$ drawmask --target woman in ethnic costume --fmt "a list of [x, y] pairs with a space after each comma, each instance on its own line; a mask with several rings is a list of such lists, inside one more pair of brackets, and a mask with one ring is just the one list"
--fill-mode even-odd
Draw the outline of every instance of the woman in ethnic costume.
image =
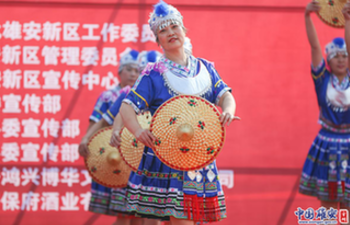
[[[137, 51], [127, 48], [121, 55], [118, 72], [120, 82], [118, 86], [112, 90], [104, 91], [99, 97], [96, 103], [92, 114], [90, 117], [90, 122], [89, 127], [79, 146], [79, 152], [82, 157], [87, 157], [88, 153], [87, 145], [91, 136], [100, 128], [108, 125], [108, 123], [102, 118], [107, 111], [113, 104], [117, 100], [120, 95], [123, 95], [130, 90], [130, 86], [134, 84], [139, 75], [138, 58], [139, 53]], [[137, 225], [141, 224], [142, 220], [134, 217], [124, 209], [120, 208], [116, 209], [110, 206], [114, 196], [111, 195], [112, 189], [99, 184], [92, 180], [91, 187], [91, 197], [89, 207], [89, 211], [118, 217], [117, 221], [113, 224], [118, 225], [130, 224]]]
[[185, 172], [170, 168], [161, 162], [155, 155], [152, 149], [155, 138], [149, 130], [143, 129], [137, 122], [136, 113], [147, 109], [153, 114], [160, 105], [172, 97], [181, 94], [190, 94], [202, 97], [222, 108], [223, 112], [220, 118], [223, 126], [228, 125], [234, 120], [239, 118], [234, 116], [236, 107], [234, 99], [230, 92], [230, 88], [225, 84], [216, 71], [213, 64], [209, 61], [186, 54], [183, 47], [185, 36], [185, 30], [180, 12], [176, 8], [161, 1], [155, 6], [155, 10], [151, 15], [149, 22], [151, 28], [164, 51], [164, 56], [154, 64], [149, 63], [122, 104], [120, 111], [124, 124], [134, 135], [141, 142], [146, 145], [142, 159], [137, 172], [131, 172], [127, 189], [127, 210], [143, 217], [170, 220], [171, 225], [184, 224], [193, 224], [197, 222], [208, 222], [219, 221], [226, 218], [226, 207], [224, 195], [219, 179], [215, 161], [201, 170]]
[[311, 50], [312, 59], [311, 70], [317, 96], [318, 104], [320, 108], [319, 121], [321, 128], [310, 149], [302, 171], [299, 189], [300, 193], [317, 197], [321, 201], [321, 205], [327, 208], [333, 208], [344, 207], [344, 191], [349, 159], [350, 141], [350, 110], [348, 110], [350, 99], [350, 87], [348, 65], [348, 54], [345, 43], [343, 38], [336, 38], [326, 45], [325, 49], [327, 64], [323, 58], [321, 48], [314, 25], [310, 17], [310, 13], [319, 11], [320, 7], [318, 3], [314, 1], [307, 5], [305, 12], [305, 21], [307, 34]]
[[[112, 137], [111, 138], [110, 145], [115, 147], [119, 147], [121, 142], [120, 132], [123, 127], [123, 124], [119, 112], [123, 99], [129, 94], [130, 88], [128, 90], [122, 93], [114, 103], [107, 111], [107, 112], [103, 114], [103, 118], [109, 125], [113, 125]], [[112, 210], [121, 212], [122, 211], [127, 213], [125, 214], [130, 214], [130, 212], [127, 212], [125, 205], [126, 188], [112, 188], [111, 192], [110, 209]], [[156, 62], [161, 55], [158, 51], [143, 51], [138, 55], [138, 60], [139, 70], [142, 71], [149, 62]], [[142, 225], [160, 225], [159, 221], [152, 219], [143, 219]], [[136, 218], [134, 217], [131, 221], [130, 225], [140, 224], [138, 223], [134, 223], [140, 220], [140, 218]], [[123, 225], [127, 225], [125, 222]]]

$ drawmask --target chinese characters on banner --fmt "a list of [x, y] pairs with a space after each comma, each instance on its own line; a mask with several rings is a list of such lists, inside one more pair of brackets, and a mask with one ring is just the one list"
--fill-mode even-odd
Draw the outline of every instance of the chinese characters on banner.
[[[100, 92], [118, 85], [117, 71], [119, 55], [127, 46], [134, 46], [138, 43], [155, 43], [154, 35], [149, 28], [148, 24], [125, 23], [121, 24], [109, 23], [80, 23], [53, 21], [38, 22], [30, 20], [22, 22], [13, 20], [0, 21], [0, 69], [0, 160], [1, 164], [0, 183], [2, 192], [0, 194], [0, 210], [5, 211], [68, 211], [87, 210], [90, 199], [90, 187], [91, 179], [82, 162], [79, 158], [78, 147], [80, 140], [85, 131], [82, 127], [86, 127], [92, 108], [84, 108], [84, 115], [72, 112], [79, 106], [69, 104], [72, 96], [81, 89], [91, 93], [95, 90]], [[89, 98], [91, 102], [96, 101], [98, 95], [90, 94]], [[81, 191], [71, 192], [74, 187]]]

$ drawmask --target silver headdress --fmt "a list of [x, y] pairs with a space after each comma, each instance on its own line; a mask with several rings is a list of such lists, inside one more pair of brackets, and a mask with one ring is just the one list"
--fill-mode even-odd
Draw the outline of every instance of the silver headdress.
[[153, 51], [143, 51], [139, 54], [138, 59], [138, 65], [140, 70], [142, 71], [146, 66], [149, 62], [156, 62], [162, 55], [161, 53], [151, 50]]
[[161, 29], [171, 24], [177, 24], [182, 26], [183, 28], [183, 18], [180, 12], [174, 7], [168, 4], [161, 0], [160, 1], [160, 2], [155, 5], [154, 6], [154, 10], [150, 15], [149, 24], [151, 29], [155, 35], [156, 36], [158, 28], [159, 29]]
[[338, 38], [334, 38], [331, 42], [326, 45], [325, 50], [326, 56], [328, 61], [337, 55], [337, 53], [342, 53], [346, 55], [346, 56], [348, 55], [345, 41], [343, 38], [337, 37]]
[[120, 59], [118, 72], [121, 72], [124, 66], [128, 64], [136, 68], [138, 68], [138, 58], [139, 52], [128, 47], [120, 54]]

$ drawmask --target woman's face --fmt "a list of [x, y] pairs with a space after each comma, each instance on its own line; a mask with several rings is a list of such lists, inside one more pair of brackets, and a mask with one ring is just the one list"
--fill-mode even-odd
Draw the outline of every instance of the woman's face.
[[120, 85], [123, 87], [129, 85], [129, 86], [133, 86], [139, 75], [139, 71], [137, 66], [136, 64], [134, 65], [129, 64], [125, 65], [119, 74], [120, 80]]
[[167, 51], [171, 51], [182, 47], [184, 43], [185, 37], [185, 33], [183, 29], [180, 25], [176, 24], [170, 24], [170, 25], [164, 28], [158, 30], [157, 34], [159, 43], [161, 45], [165, 52]]
[[344, 53], [339, 52], [336, 56], [331, 59], [330, 59], [328, 63], [330, 67], [333, 74], [338, 75], [342, 75], [346, 73], [347, 72], [348, 64], [348, 55], [347, 57]]

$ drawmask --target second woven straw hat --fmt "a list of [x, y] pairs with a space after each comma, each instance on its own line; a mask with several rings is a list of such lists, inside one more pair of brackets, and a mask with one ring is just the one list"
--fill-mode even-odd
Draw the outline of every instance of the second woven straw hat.
[[112, 133], [112, 127], [106, 127], [108, 128], [103, 128], [98, 131], [93, 135], [88, 144], [89, 154], [85, 160], [85, 164], [88, 170], [90, 175], [94, 181], [107, 187], [115, 188], [118, 187], [126, 187], [131, 171], [130, 167], [124, 162], [117, 148], [115, 148], [109, 145], [110, 138]]
[[[143, 153], [145, 145], [138, 141], [136, 139], [130, 131], [124, 127], [121, 131], [121, 144], [119, 148], [119, 151], [124, 161], [133, 171], [137, 171], [137, 169], [140, 163]], [[137, 117], [139, 123], [143, 129], [149, 129], [152, 117], [149, 111], [139, 114]]]
[[155, 146], [154, 152], [161, 161], [172, 168], [185, 171], [193, 170], [202, 168], [214, 161], [214, 160], [219, 153], [223, 146], [225, 137], [225, 129], [221, 124], [219, 120], [220, 113], [214, 105], [205, 99], [196, 96], [188, 95], [179, 95], [168, 100], [159, 107], [153, 116], [150, 130], [157, 139]]
[[322, 21], [328, 25], [337, 28], [343, 28], [345, 23], [345, 21], [344, 17], [342, 13], [342, 10], [347, 0], [317, 0], [321, 8], [319, 12], [317, 14]]

